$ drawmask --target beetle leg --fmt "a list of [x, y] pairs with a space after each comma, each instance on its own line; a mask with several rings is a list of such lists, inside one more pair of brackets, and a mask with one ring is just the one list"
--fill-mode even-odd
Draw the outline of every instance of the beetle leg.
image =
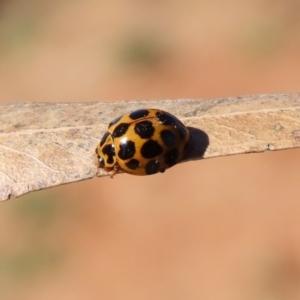
[[110, 177], [112, 178], [118, 173], [120, 169], [118, 164], [115, 164], [112, 171], [111, 170]]

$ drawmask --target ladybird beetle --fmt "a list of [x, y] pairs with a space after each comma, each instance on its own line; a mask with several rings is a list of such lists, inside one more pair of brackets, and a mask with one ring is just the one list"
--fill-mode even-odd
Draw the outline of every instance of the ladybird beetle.
[[190, 135], [188, 130], [183, 123], [170, 113], [157, 109], [140, 109], [118, 117], [112, 121], [108, 127], [95, 151], [96, 163], [98, 168], [111, 172], [111, 178], [121, 170], [132, 175], [149, 175], [164, 171], [179, 162], [185, 155], [189, 147], [190, 141]]

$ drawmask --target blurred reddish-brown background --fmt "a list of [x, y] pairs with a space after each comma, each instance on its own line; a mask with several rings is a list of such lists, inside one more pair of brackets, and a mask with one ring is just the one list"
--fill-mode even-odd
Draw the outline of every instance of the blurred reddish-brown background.
[[[0, 300], [25, 299], [225, 299], [300, 299], [300, 205], [299, 172], [300, 150], [295, 150], [219, 158], [181, 164], [160, 175], [144, 177], [121, 175], [111, 178], [95, 179], [34, 193], [2, 203], [0, 207]], [[23, 1], [1, 0], [0, 8], [0, 103], [20, 102], [121, 100], [128, 99], [209, 98], [264, 93], [300, 92], [300, 5], [298, 0], [275, 1], [271, 0], [189, 1], [163, 1], [31, 0]]]

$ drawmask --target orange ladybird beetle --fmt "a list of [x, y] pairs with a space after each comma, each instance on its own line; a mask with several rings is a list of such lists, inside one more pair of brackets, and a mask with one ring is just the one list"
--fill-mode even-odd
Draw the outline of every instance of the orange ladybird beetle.
[[140, 109], [118, 117], [112, 121], [108, 127], [95, 151], [96, 153], [96, 163], [99, 168], [111, 173], [111, 178], [121, 170], [122, 171], [134, 175], [149, 175], [164, 171], [179, 162], [185, 156], [190, 144], [190, 133], [183, 123], [170, 113], [157, 109]]

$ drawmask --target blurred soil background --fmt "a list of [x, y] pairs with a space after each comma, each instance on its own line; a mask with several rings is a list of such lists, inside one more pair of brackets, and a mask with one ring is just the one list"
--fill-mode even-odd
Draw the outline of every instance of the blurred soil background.
[[[227, 157], [184, 163], [156, 176], [140, 177], [119, 174], [114, 179], [100, 178], [33, 193], [0, 204], [0, 300], [105, 299], [290, 299], [300, 299], [300, 149]], [[300, 2], [296, 0], [163, 1], [31, 0], [24, 1], [0, 0], [0, 103], [25, 102], [48, 102], [191, 98], [211, 98], [263, 93], [300, 92]]]

